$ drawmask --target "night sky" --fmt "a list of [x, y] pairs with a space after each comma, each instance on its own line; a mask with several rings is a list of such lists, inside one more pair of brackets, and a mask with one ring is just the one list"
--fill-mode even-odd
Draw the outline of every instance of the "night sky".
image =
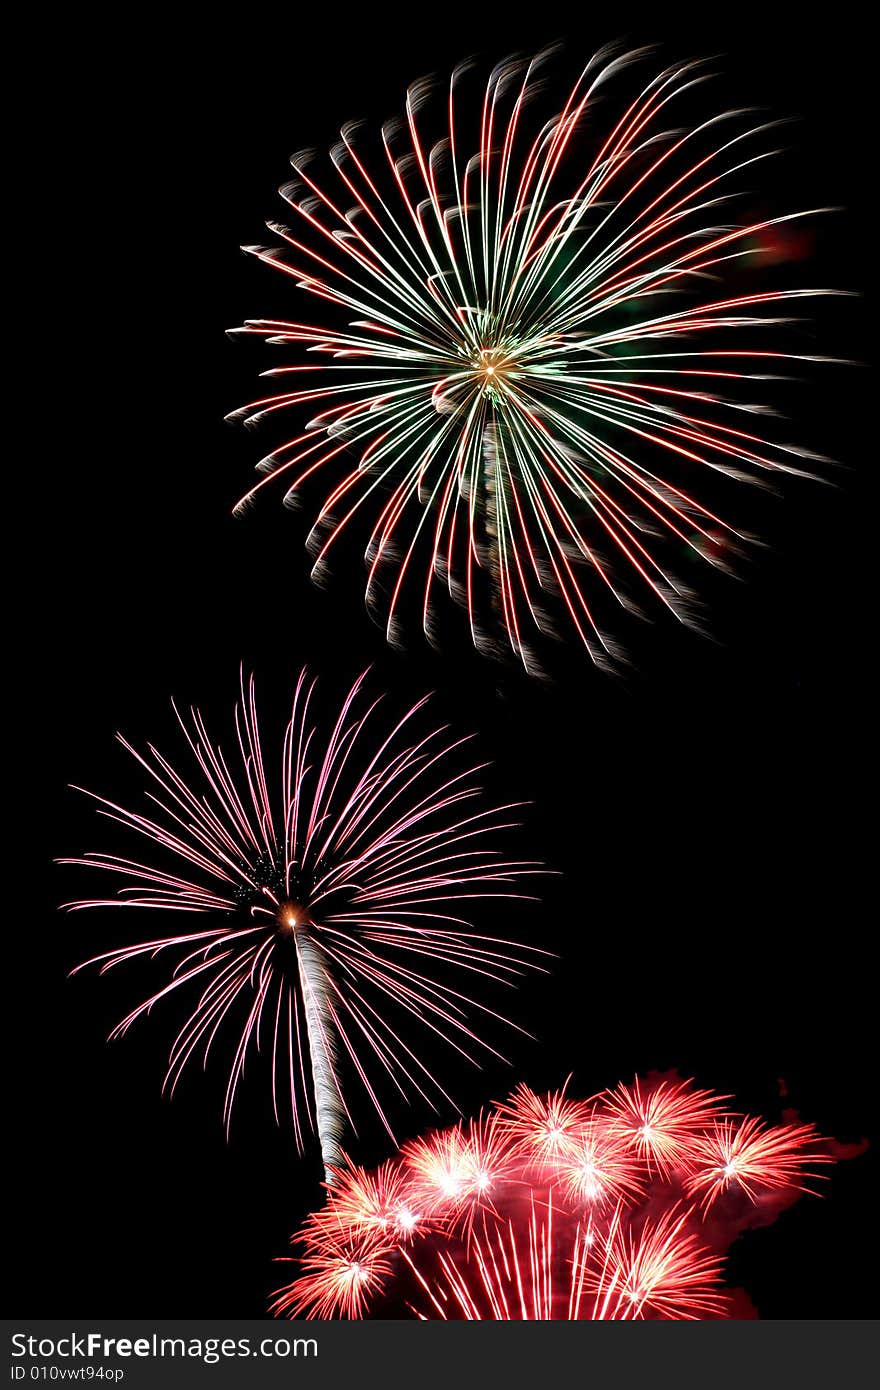
[[[360, 559], [338, 562], [328, 588], [313, 587], [303, 543], [313, 511], [286, 512], [273, 494], [241, 521], [229, 514], [275, 437], [223, 424], [223, 415], [261, 392], [256, 373], [282, 357], [223, 333], [250, 317], [296, 317], [306, 302], [289, 281], [241, 254], [239, 244], [265, 241], [293, 149], [331, 144], [342, 120], [363, 115], [375, 125], [401, 108], [407, 82], [477, 52], [489, 61], [563, 37], [571, 61], [611, 38], [662, 43], [661, 60], [718, 54], [724, 94], [798, 120], [783, 132], [790, 153], [768, 177], [775, 202], [841, 208], [815, 228], [814, 257], [794, 268], [798, 281], [863, 289], [868, 235], [861, 125], [874, 78], [839, 6], [828, 31], [776, 27], [752, 7], [696, 22], [574, 19], [564, 8], [502, 27], [490, 7], [451, 5], [416, 33], [389, 14], [354, 22], [328, 5], [295, 22], [277, 5], [198, 31], [150, 16], [114, 34], [62, 20], [41, 70], [48, 117], [38, 149], [39, 200], [20, 220], [41, 224], [26, 267], [46, 298], [37, 318], [40, 396], [13, 527], [31, 529], [34, 582], [11, 595], [22, 633], [16, 678], [23, 701], [12, 752], [28, 751], [22, 787], [8, 810], [26, 831], [11, 877], [23, 898], [7, 919], [7, 941], [21, 957], [6, 979], [17, 1027], [6, 1070], [14, 1089], [12, 1220], [21, 1224], [10, 1258], [15, 1314], [37, 1316], [262, 1316], [290, 1232], [319, 1197], [317, 1158], [297, 1159], [291, 1135], [274, 1129], [263, 1072], [255, 1065], [228, 1145], [221, 1124], [223, 1065], [190, 1074], [172, 1104], [159, 1096], [166, 1054], [181, 1014], [173, 1001], [112, 1046], [106, 1033], [146, 993], [147, 971], [66, 977], [78, 960], [144, 933], [142, 918], [57, 914], [57, 903], [110, 887], [51, 859], [121, 844], [68, 782], [136, 803], [140, 779], [112, 734], [177, 750], [168, 697], [196, 702], [222, 731], [235, 697], [239, 662], [256, 671], [269, 720], [281, 720], [299, 666], [312, 664], [332, 705], [365, 666], [398, 711], [432, 689], [437, 718], [479, 736], [494, 794], [532, 802], [517, 849], [551, 866], [540, 904], [513, 911], [517, 933], [560, 954], [551, 978], [526, 983], [509, 1010], [537, 1039], [507, 1038], [512, 1065], [474, 1072], [450, 1065], [449, 1083], [466, 1114], [523, 1080], [583, 1095], [650, 1069], [674, 1068], [773, 1120], [787, 1105], [844, 1141], [870, 1130], [872, 985], [865, 965], [869, 904], [865, 579], [861, 576], [871, 398], [865, 367], [827, 367], [794, 402], [793, 436], [837, 460], [832, 485], [792, 480], [782, 501], [747, 492], [740, 503], [766, 541], [735, 580], [694, 573], [710, 603], [710, 638], [658, 615], [624, 633], [634, 665], [617, 679], [597, 673], [571, 641], [544, 683], [469, 650], [465, 622], [452, 622], [440, 655], [411, 631], [406, 652], [391, 651], [363, 608]], [[869, 1316], [866, 1213], [875, 1205], [870, 1154], [835, 1169], [823, 1200], [807, 1199], [733, 1248], [728, 1269], [766, 1318]], [[865, 303], [856, 298], [821, 307], [803, 348], [865, 360]], [[418, 1108], [396, 1114], [401, 1138], [426, 1128], [431, 1116]], [[365, 1125], [360, 1155], [382, 1158], [382, 1136]]]

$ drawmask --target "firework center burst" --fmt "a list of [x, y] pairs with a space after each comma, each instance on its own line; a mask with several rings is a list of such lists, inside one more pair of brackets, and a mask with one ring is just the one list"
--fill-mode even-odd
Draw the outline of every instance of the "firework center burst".
[[298, 927], [301, 928], [309, 925], [308, 915], [303, 907], [297, 903], [290, 900], [285, 900], [278, 904], [275, 917], [277, 931], [282, 935], [293, 935]]
[[513, 366], [513, 360], [505, 348], [496, 346], [483, 346], [473, 358], [474, 369], [481, 383], [484, 394], [490, 397], [498, 394]]

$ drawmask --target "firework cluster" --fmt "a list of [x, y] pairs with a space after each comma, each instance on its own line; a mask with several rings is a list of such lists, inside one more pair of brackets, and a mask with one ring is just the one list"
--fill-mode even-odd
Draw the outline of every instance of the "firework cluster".
[[793, 1123], [774, 1126], [731, 1111], [723, 1097], [676, 1079], [651, 1077], [580, 1102], [560, 1092], [540, 1097], [524, 1086], [487, 1115], [408, 1143], [395, 1159], [372, 1171], [346, 1164], [334, 1176], [325, 1207], [310, 1216], [297, 1236], [301, 1274], [277, 1294], [272, 1310], [279, 1315], [323, 1318], [410, 1314], [422, 1319], [513, 1320], [717, 1319], [731, 1315], [731, 1295], [722, 1282], [724, 1252], [741, 1229], [773, 1220], [832, 1159], [812, 1125]]

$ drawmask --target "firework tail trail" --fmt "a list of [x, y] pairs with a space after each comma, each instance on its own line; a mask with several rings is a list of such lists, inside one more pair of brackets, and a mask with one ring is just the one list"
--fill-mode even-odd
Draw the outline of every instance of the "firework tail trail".
[[326, 1180], [332, 1182], [334, 1173], [344, 1164], [341, 1143], [345, 1127], [345, 1113], [341, 1100], [337, 1078], [337, 1052], [335, 1028], [332, 1009], [328, 995], [328, 972], [320, 950], [303, 928], [295, 926], [294, 939], [299, 965], [314, 1091], [316, 1122]]

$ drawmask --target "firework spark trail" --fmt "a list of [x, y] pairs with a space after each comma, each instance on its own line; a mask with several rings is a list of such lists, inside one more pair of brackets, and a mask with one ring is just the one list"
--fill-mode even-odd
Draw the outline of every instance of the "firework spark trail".
[[748, 289], [742, 281], [763, 235], [818, 208], [758, 220], [736, 210], [754, 170], [776, 151], [761, 144], [772, 127], [731, 109], [690, 122], [684, 102], [707, 75], [700, 63], [678, 63], [646, 81], [627, 104], [611, 105], [616, 79], [644, 54], [604, 50], [589, 61], [561, 109], [544, 121], [532, 109], [542, 95], [546, 54], [501, 63], [491, 72], [477, 113], [466, 86], [471, 63], [456, 68], [430, 134], [432, 83], [422, 79], [408, 90], [405, 119], [385, 124], [374, 160], [361, 126], [345, 125], [322, 174], [315, 150], [293, 155], [294, 180], [280, 191], [297, 220], [293, 230], [270, 222], [280, 246], [245, 248], [322, 302], [323, 321], [253, 320], [237, 331], [317, 355], [319, 360], [270, 369], [289, 389], [257, 399], [230, 416], [253, 422], [295, 409], [305, 425], [257, 465], [264, 477], [237, 506], [239, 512], [277, 479], [292, 506], [306, 485], [325, 476], [323, 501], [310, 535], [316, 579], [324, 573], [332, 547], [362, 519], [367, 527], [367, 606], [383, 606], [387, 637], [396, 640], [408, 578], [420, 569], [422, 627], [431, 639], [437, 586], [464, 603], [475, 644], [497, 644], [481, 622], [481, 592], [488, 593], [502, 642], [535, 670], [534, 637], [553, 632], [545, 600], [551, 599], [600, 665], [614, 660], [618, 645], [604, 630], [604, 610], [640, 610], [637, 592], [688, 622], [693, 596], [667, 567], [670, 548], [724, 566], [748, 536], [697, 495], [704, 483], [724, 476], [760, 482], [801, 471], [808, 451], [744, 426], [742, 416], [773, 413], [749, 393], [781, 368], [821, 359], [779, 350], [773, 337], [805, 296], [832, 293], [822, 289]]
[[172, 1045], [165, 1085], [173, 1092], [192, 1058], [207, 1059], [224, 1024], [240, 1027], [224, 1099], [227, 1128], [247, 1058], [267, 1040], [276, 1121], [285, 1096], [300, 1148], [307, 1128], [317, 1129], [327, 1175], [341, 1168], [343, 1130], [352, 1125], [343, 1066], [357, 1075], [390, 1134], [392, 1130], [370, 1072], [377, 1068], [399, 1095], [448, 1096], [410, 1038], [408, 1023], [447, 1043], [465, 1059], [481, 1048], [500, 1056], [469, 1019], [474, 1013], [490, 1024], [503, 1017], [456, 986], [456, 975], [511, 985], [529, 968], [540, 968], [541, 951], [473, 931], [459, 913], [462, 903], [482, 897], [517, 898], [516, 880], [539, 866], [505, 857], [497, 841], [516, 822], [514, 805], [483, 805], [475, 766], [456, 770], [462, 744], [443, 728], [411, 733], [424, 701], [381, 731], [377, 725], [378, 700], [363, 700], [363, 677], [355, 682], [325, 740], [311, 713], [315, 682], [301, 673], [284, 738], [278, 789], [266, 769], [253, 681], [243, 681], [235, 718], [240, 768], [235, 773], [220, 746], [212, 742], [199, 712], [175, 713], [196, 767], [195, 778], [180, 772], [151, 744], [143, 755], [121, 740], [146, 775], [149, 816], [89, 792], [105, 816], [143, 837], [161, 855], [158, 864], [99, 852], [61, 861], [107, 872], [123, 880], [116, 896], [67, 903], [71, 910], [102, 906], [208, 915], [207, 925], [109, 950], [76, 968], [98, 963], [102, 973], [127, 961], [173, 953], [177, 959], [168, 981], [129, 1013], [113, 1032], [117, 1037], [171, 994], [193, 987], [198, 997]]
[[[290, 1316], [367, 1317], [390, 1296], [396, 1317], [403, 1307], [419, 1319], [566, 1320], [698, 1319], [730, 1316], [730, 1298], [722, 1283], [724, 1252], [756, 1214], [762, 1224], [794, 1199], [831, 1159], [832, 1147], [809, 1125], [769, 1126], [753, 1118], [732, 1115], [723, 1096], [696, 1089], [690, 1082], [654, 1077], [578, 1102], [561, 1091], [540, 1097], [521, 1085], [508, 1102], [471, 1122], [411, 1142], [373, 1174], [348, 1164], [336, 1175], [325, 1206], [311, 1215], [293, 1241], [303, 1249], [299, 1276], [276, 1295], [273, 1311]], [[654, 1132], [646, 1138], [632, 1123], [650, 1115]]]

